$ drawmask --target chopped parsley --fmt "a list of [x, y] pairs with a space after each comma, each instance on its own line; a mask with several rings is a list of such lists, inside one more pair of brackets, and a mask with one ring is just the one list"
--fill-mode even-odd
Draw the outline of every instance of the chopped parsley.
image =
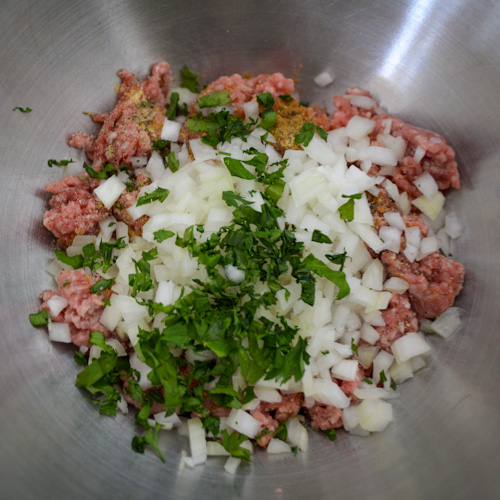
[[372, 385], [373, 385], [373, 381], [370, 379], [366, 377], [363, 377], [363, 382], [364, 380], [367, 384]]
[[325, 130], [318, 126], [312, 123], [308, 122], [300, 128], [299, 134], [295, 135], [295, 140], [294, 138], [296, 144], [303, 144], [304, 148], [308, 146], [313, 137], [315, 132], [317, 131], [319, 135], [323, 140], [327, 141], [327, 134]]
[[50, 315], [48, 311], [46, 309], [42, 309], [39, 313], [29, 314], [29, 318], [30, 322], [34, 327], [43, 326], [48, 324], [50, 319]]
[[325, 430], [321, 431], [331, 440], [329, 441], [335, 441], [337, 437], [337, 434], [335, 430], [333, 429], [327, 429], [329, 430]]
[[168, 154], [167, 158], [167, 162], [169, 169], [173, 172], [174, 172], [178, 171], [179, 167], [179, 162], [176, 157], [174, 151], [172, 151]]
[[312, 239], [313, 242], [324, 243], [332, 244], [333, 243], [331, 239], [320, 231], [315, 229], [313, 232]]
[[293, 101], [293, 97], [292, 96], [287, 94], [283, 94], [278, 96], [281, 100], [288, 103], [289, 102]]
[[138, 198], [137, 202], [137, 206], [141, 206], [150, 203], [154, 201], [158, 201], [162, 202], [166, 199], [170, 192], [170, 190], [159, 187], [152, 192], [144, 195]]
[[60, 166], [58, 167], [65, 166], [66, 166], [71, 163], [74, 163], [74, 160], [70, 159], [71, 160], [64, 160], [58, 161], [54, 159], [49, 159], [48, 161], [48, 165], [49, 167], [56, 166]]
[[194, 93], [200, 93], [200, 85], [198, 81], [198, 76], [190, 71], [186, 64], [181, 70], [181, 82], [180, 87], [185, 88]]
[[264, 107], [261, 117], [262, 117], [262, 121], [260, 127], [266, 130], [268, 130], [275, 126], [277, 113], [276, 111], [272, 111], [272, 107], [274, 106], [274, 99], [271, 93], [261, 93], [256, 96], [257, 102]]
[[143, 437], [135, 436], [132, 441], [132, 448], [135, 452], [140, 453], [144, 453], [146, 446], [149, 446], [155, 450], [163, 462], [167, 462], [165, 457], [159, 448], [158, 443], [158, 435], [159, 431], [162, 427], [157, 421], [154, 429], [150, 428]]
[[351, 222], [354, 218], [354, 208], [355, 204], [354, 199], [361, 199], [363, 193], [358, 193], [353, 195], [342, 195], [343, 198], [348, 198], [349, 200], [338, 208], [339, 216], [346, 221]]
[[333, 263], [340, 265], [340, 271], [342, 271], [344, 267], [346, 259], [351, 257], [348, 256], [346, 251], [344, 250], [345, 251], [341, 254], [326, 254], [325, 257]]
[[223, 430], [222, 435], [223, 437], [221, 443], [225, 450], [229, 452], [231, 456], [237, 458], [245, 460], [250, 462], [250, 452], [248, 449], [241, 447], [241, 444], [249, 438], [243, 434], [239, 434], [236, 432], [229, 434], [227, 430]]
[[175, 233], [171, 231], [167, 230], [159, 230], [153, 233], [155, 241], [159, 243], [161, 243], [167, 239], [175, 235]]
[[83, 166], [89, 177], [96, 179], [103, 180], [108, 178], [112, 175], [116, 175], [116, 170], [113, 164], [108, 163], [102, 166], [102, 171], [97, 171], [91, 167], [84, 161]]
[[82, 255], [68, 256], [64, 251], [56, 250], [55, 249], [55, 253], [57, 260], [72, 267], [74, 269], [78, 269], [83, 266], [84, 258]]
[[380, 373], [380, 381], [383, 385], [387, 380], [387, 378], [383, 369]]
[[137, 103], [137, 107], [142, 108], [151, 108], [156, 106], [156, 102], [144, 100]]
[[199, 108], [215, 107], [223, 105], [231, 102], [230, 93], [225, 91], [217, 91], [215, 92], [201, 97], [197, 100]]
[[351, 338], [351, 348], [356, 356], [359, 356], [358, 346], [355, 344], [354, 339], [355, 338]]
[[23, 113], [28, 113], [32, 111], [32, 109], [28, 107], [24, 108], [17, 106], [11, 110], [14, 111], [18, 110], [22, 112]]
[[74, 354], [74, 361], [81, 366], [86, 366], [87, 364], [87, 360], [86, 356], [79, 351], [76, 351]]
[[91, 292], [96, 294], [99, 295], [101, 294], [103, 290], [110, 289], [113, 285], [115, 281], [113, 277], [112, 279], [103, 279], [98, 281], [93, 285], [90, 288]]

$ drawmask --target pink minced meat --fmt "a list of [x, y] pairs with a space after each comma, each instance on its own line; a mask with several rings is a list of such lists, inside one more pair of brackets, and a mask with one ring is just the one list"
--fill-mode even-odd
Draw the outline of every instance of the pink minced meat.
[[[391, 120], [391, 135], [396, 137], [401, 136], [407, 143], [407, 148], [403, 159], [399, 162], [396, 175], [392, 179], [401, 190], [408, 192], [412, 199], [422, 195], [413, 183], [415, 179], [424, 172], [430, 173], [436, 181], [440, 190], [451, 188], [460, 189], [460, 180], [457, 163], [455, 159], [455, 152], [452, 147], [447, 144], [445, 139], [437, 133], [407, 124], [402, 120], [393, 116], [380, 114], [374, 118], [377, 122], [374, 135], [384, 130], [387, 124], [387, 120]], [[413, 158], [415, 150], [419, 146], [425, 151], [425, 155], [418, 163]]]
[[51, 209], [44, 214], [43, 224], [48, 229], [58, 238], [63, 247], [69, 246], [77, 234], [97, 234], [99, 230], [99, 222], [106, 218], [110, 213], [95, 196], [92, 192], [94, 184], [92, 180], [85, 176], [77, 177], [73, 175], [47, 185], [46, 190], [54, 195], [49, 202]]
[[52, 317], [52, 320], [56, 322], [67, 323], [70, 328], [72, 342], [78, 346], [89, 346], [89, 332], [96, 331], [103, 333], [105, 337], [109, 336], [110, 332], [99, 320], [105, 306], [103, 300], [110, 297], [111, 290], [103, 290], [100, 295], [91, 292], [90, 287], [102, 278], [87, 276], [83, 270], [65, 270], [60, 272], [57, 277], [58, 291], [48, 290], [42, 292], [41, 296], [42, 302], [41, 309], [48, 309], [47, 302], [50, 298], [56, 295], [63, 297], [69, 302], [66, 308], [56, 317]]
[[334, 406], [322, 404], [322, 403], [315, 402], [312, 407], [306, 409], [307, 413], [310, 418], [312, 428], [318, 430], [327, 430], [342, 427], [342, 410]]
[[133, 157], [145, 157], [151, 150], [153, 141], [160, 138], [161, 131], [165, 117], [166, 98], [171, 80], [170, 66], [165, 62], [160, 62], [153, 66], [151, 75], [146, 81], [141, 83], [136, 80], [133, 73], [123, 70], [119, 71], [118, 75], [122, 81], [119, 89], [118, 102], [114, 109], [108, 114], [94, 114], [92, 117], [95, 122], [102, 123], [102, 128], [98, 135], [97, 139], [79, 132], [73, 135], [69, 142], [70, 146], [84, 149], [89, 157], [93, 162], [93, 168], [100, 171], [104, 163], [111, 163], [118, 167], [130, 163]]
[[408, 292], [412, 306], [419, 318], [435, 318], [452, 306], [456, 297], [461, 290], [463, 285], [465, 270], [463, 265], [448, 258], [436, 251], [421, 260], [410, 263], [403, 254], [398, 254], [388, 251], [382, 251], [381, 260], [387, 267], [388, 275], [398, 277], [407, 281], [410, 285]]
[[386, 350], [389, 350], [390, 346], [399, 338], [409, 332], [415, 332], [418, 328], [418, 320], [416, 315], [411, 306], [408, 293], [401, 294], [393, 293], [388, 305], [387, 309], [382, 312], [382, 316], [386, 324], [375, 328], [380, 335], [380, 340], [376, 343]]
[[293, 80], [286, 78], [280, 73], [262, 74], [252, 78], [245, 78], [238, 74], [234, 74], [230, 76], [223, 76], [208, 85], [200, 94], [200, 96], [207, 95], [217, 91], [224, 91], [230, 93], [231, 103], [235, 108], [235, 114], [241, 117], [245, 116], [243, 109], [243, 104], [253, 99], [257, 94], [269, 92], [276, 99], [279, 95], [290, 94], [294, 93], [294, 84]]
[[347, 88], [346, 94], [341, 96], [335, 96], [333, 100], [337, 110], [332, 113], [333, 118], [331, 124], [331, 128], [336, 128], [345, 127], [349, 121], [354, 116], [360, 116], [371, 119], [375, 114], [375, 106], [369, 109], [362, 108], [352, 105], [351, 102], [352, 97], [358, 95], [371, 98], [372, 97], [370, 93], [356, 87]]

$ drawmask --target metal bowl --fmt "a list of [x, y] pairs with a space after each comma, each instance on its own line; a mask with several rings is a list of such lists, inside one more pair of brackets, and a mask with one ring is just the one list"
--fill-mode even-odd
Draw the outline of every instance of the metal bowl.
[[[0, 24], [1, 98], [0, 189], [1, 244], [0, 425], [2, 451], [0, 473], [4, 498], [189, 498], [467, 498], [498, 498], [500, 461], [499, 426], [500, 342], [498, 338], [500, 285], [497, 278], [500, 204], [500, 99], [500, 3], [487, 1], [385, 0], [254, 2], [242, 1], [54, 1], [3, 0]], [[68, 347], [49, 344], [44, 334], [28, 325], [28, 313], [37, 310], [39, 292], [51, 284], [44, 269], [54, 246], [40, 222], [47, 202], [42, 186], [60, 176], [57, 168], [47, 169], [47, 159], [66, 157], [68, 133], [79, 130], [92, 131], [90, 120], [81, 111], [108, 110], [114, 105], [115, 71], [124, 67], [144, 77], [153, 63], [165, 57], [177, 73], [185, 62], [206, 80], [235, 72], [281, 72], [299, 78], [302, 94], [308, 101], [331, 107], [331, 96], [354, 84], [370, 90], [391, 113], [442, 134], [456, 148], [463, 188], [448, 199], [465, 225], [464, 235], [455, 243], [453, 256], [467, 266], [466, 284], [457, 304], [465, 310], [462, 330], [449, 343], [436, 339], [428, 367], [402, 386], [402, 397], [395, 404], [395, 422], [385, 432], [365, 438], [341, 434], [334, 444], [318, 433], [311, 433], [310, 451], [297, 457], [255, 454], [253, 464], [241, 466], [234, 477], [224, 472], [222, 460], [214, 459], [192, 470], [178, 471], [181, 449], [188, 449], [184, 438], [170, 434], [166, 439], [166, 465], [151, 454], [134, 454], [129, 445], [134, 432], [132, 417], [102, 418], [88, 397], [74, 386], [76, 368]], [[336, 82], [325, 90], [313, 85], [313, 77], [326, 69], [336, 74]], [[15, 106], [31, 106], [33, 113], [11, 112]]]

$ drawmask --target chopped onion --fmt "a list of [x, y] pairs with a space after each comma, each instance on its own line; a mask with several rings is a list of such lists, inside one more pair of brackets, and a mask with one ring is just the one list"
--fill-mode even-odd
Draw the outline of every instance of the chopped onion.
[[209, 441], [206, 443], [207, 447], [207, 455], [210, 456], [230, 456], [230, 453], [224, 448], [220, 442], [214, 441]]
[[161, 133], [161, 140], [167, 140], [173, 142], [178, 142], [179, 135], [181, 128], [181, 124], [175, 121], [171, 120], [165, 119], [163, 125]]
[[71, 334], [69, 326], [67, 323], [55, 322], [50, 322], [48, 327], [49, 333], [49, 339], [54, 342], [71, 343]]
[[268, 445], [267, 450], [268, 454], [275, 454], [290, 453], [291, 449], [290, 445], [279, 439], [273, 438], [271, 438]]
[[287, 442], [293, 446], [297, 446], [298, 449], [305, 452], [308, 448], [309, 442], [309, 438], [308, 433], [306, 428], [302, 426], [297, 418], [292, 418], [286, 421], [287, 433]]
[[352, 381], [356, 380], [357, 373], [358, 369], [358, 362], [355, 360], [342, 360], [341, 362], [332, 367], [331, 372], [333, 377], [341, 380]]
[[192, 458], [194, 465], [205, 463], [207, 459], [207, 445], [205, 436], [205, 432], [200, 418], [195, 418], [188, 420], [188, 428], [190, 447]]
[[152, 368], [138, 358], [137, 353], [133, 352], [135, 353], [130, 356], [129, 360], [131, 368], [138, 371], [140, 377], [138, 382], [140, 386], [144, 391], [152, 387], [152, 382], [148, 379], [147, 375], [152, 371]]
[[334, 81], [334, 76], [333, 76], [327, 71], [326, 71], [319, 74], [314, 78], [314, 82], [319, 86], [321, 87], [325, 87], [330, 84]]
[[444, 205], [445, 199], [444, 195], [438, 190], [432, 197], [428, 197], [424, 195], [412, 201], [412, 203], [426, 215], [433, 220], [437, 217]]
[[49, 309], [49, 311], [52, 317], [55, 317], [59, 315], [63, 309], [65, 309], [68, 304], [68, 300], [63, 297], [58, 295], [54, 295], [46, 303]]
[[445, 311], [437, 318], [431, 323], [430, 327], [434, 332], [447, 339], [451, 338], [458, 330], [461, 324], [460, 315], [462, 311], [459, 307], [451, 307]]
[[278, 390], [273, 388], [259, 386], [255, 385], [254, 390], [255, 396], [262, 401], [273, 403], [278, 403], [282, 401], [282, 396]]
[[370, 109], [376, 107], [376, 103], [374, 100], [367, 96], [359, 95], [352, 95], [350, 99], [350, 104], [354, 106], [366, 109]]
[[378, 432], [384, 430], [393, 418], [392, 405], [379, 399], [364, 399], [356, 408], [356, 413], [359, 423], [362, 428], [371, 432]]
[[241, 463], [241, 459], [240, 459], [233, 457], [229, 457], [225, 464], [224, 468], [227, 473], [234, 474]]
[[383, 287], [384, 289], [395, 293], [402, 294], [409, 289], [409, 283], [401, 278], [395, 277], [391, 277], [385, 281]]
[[225, 424], [229, 427], [240, 433], [245, 435], [250, 438], [253, 438], [260, 430], [262, 424], [248, 413], [240, 409], [235, 409], [233, 408], [230, 413]]
[[445, 222], [445, 230], [448, 235], [453, 239], [454, 239], [460, 236], [463, 230], [463, 224], [459, 221], [458, 217], [455, 212], [451, 212], [446, 215]]
[[227, 264], [224, 269], [226, 273], [227, 278], [231, 281], [235, 283], [241, 283], [245, 278], [245, 271], [238, 268], [230, 264]]
[[393, 354], [399, 364], [410, 359], [415, 356], [419, 356], [428, 352], [431, 350], [431, 346], [416, 332], [410, 332], [395, 341], [391, 347]]
[[362, 139], [363, 137], [367, 136], [374, 130], [375, 126], [375, 121], [355, 115], [349, 121], [345, 129], [345, 134], [349, 137], [356, 140]]
[[424, 172], [416, 178], [414, 182], [415, 186], [420, 190], [420, 192], [428, 198], [432, 198], [439, 189], [438, 185], [434, 178], [429, 172]]
[[126, 188], [125, 184], [115, 176], [110, 176], [106, 181], [102, 182], [94, 191], [95, 194], [107, 209], [110, 209], [120, 196]]

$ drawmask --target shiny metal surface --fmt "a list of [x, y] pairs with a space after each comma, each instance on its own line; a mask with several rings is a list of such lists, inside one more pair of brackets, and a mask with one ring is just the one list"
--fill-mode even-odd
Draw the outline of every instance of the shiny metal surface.
[[[491, 1], [384, 0], [370, 1], [156, 1], [47, 1], [3, 0], [0, 22], [1, 101], [0, 184], [0, 312], [0, 425], [2, 498], [147, 498], [427, 498], [497, 498], [500, 481], [500, 370], [498, 250], [500, 246], [500, 99], [500, 3]], [[152, 64], [165, 57], [177, 72], [185, 62], [207, 80], [229, 72], [282, 72], [300, 77], [305, 98], [330, 107], [332, 94], [354, 84], [369, 89], [392, 113], [442, 133], [456, 149], [464, 187], [450, 199], [467, 228], [455, 247], [454, 254], [467, 268], [466, 286], [457, 303], [465, 309], [463, 330], [450, 342], [436, 340], [429, 367], [402, 387], [403, 397], [395, 403], [395, 422], [384, 433], [366, 438], [343, 435], [333, 444], [318, 434], [311, 434], [311, 450], [297, 457], [256, 455], [252, 466], [242, 466], [234, 477], [224, 472], [222, 460], [212, 459], [204, 466], [178, 473], [181, 449], [188, 449], [184, 438], [168, 434], [165, 445], [166, 465], [151, 454], [137, 455], [129, 447], [134, 431], [131, 417], [101, 418], [87, 396], [73, 386], [76, 368], [68, 347], [50, 346], [43, 333], [30, 327], [27, 314], [38, 309], [37, 295], [51, 283], [44, 269], [54, 244], [40, 223], [47, 201], [43, 185], [58, 178], [61, 172], [47, 168], [47, 159], [67, 157], [67, 134], [77, 130], [92, 131], [90, 120], [80, 112], [111, 109], [117, 69], [125, 68], [145, 76]], [[311, 78], [327, 68], [338, 77], [328, 89], [315, 88]], [[31, 106], [33, 113], [11, 112], [14, 106]]]

